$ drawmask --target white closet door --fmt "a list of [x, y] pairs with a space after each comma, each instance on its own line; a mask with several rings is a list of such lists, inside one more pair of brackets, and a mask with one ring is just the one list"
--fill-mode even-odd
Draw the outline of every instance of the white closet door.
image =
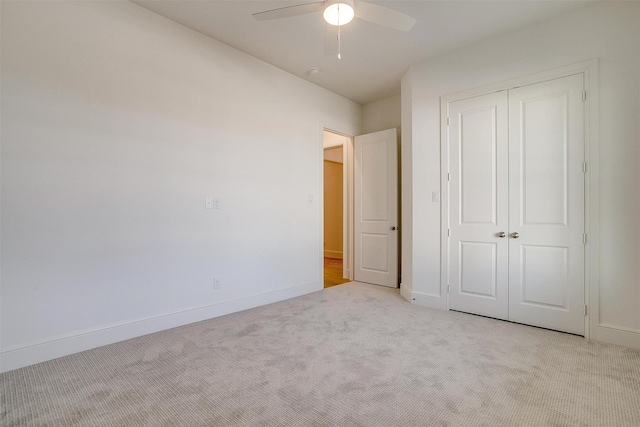
[[509, 320], [584, 335], [584, 176], [583, 172], [584, 152], [584, 124], [583, 75], [581, 74], [509, 90], [509, 277], [510, 289]]
[[508, 238], [499, 236], [508, 232], [508, 165], [507, 92], [500, 92], [462, 100], [449, 104], [449, 180], [450, 220], [449, 261], [449, 305], [451, 309], [479, 314], [502, 319], [508, 319]]

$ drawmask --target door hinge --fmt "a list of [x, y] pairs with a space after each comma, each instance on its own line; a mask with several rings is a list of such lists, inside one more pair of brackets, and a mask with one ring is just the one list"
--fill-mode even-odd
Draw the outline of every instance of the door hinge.
[[583, 162], [583, 168], [582, 166], [583, 172], [583, 173], [587, 173], [587, 162]]
[[582, 98], [583, 102], [586, 102], [587, 98], [587, 92], [585, 89], [582, 94]]
[[447, 293], [450, 293], [450, 285], [447, 285]]
[[450, 230], [448, 227], [447, 232], [447, 236], [450, 237]]
[[450, 124], [450, 119], [451, 118], [447, 117], [447, 126], [451, 125]]
[[588, 314], [588, 307], [586, 304], [584, 307], [584, 315], [587, 316]]
[[583, 233], [583, 244], [586, 245], [587, 243], [587, 233]]
[[450, 179], [450, 173], [447, 173], [447, 180], [449, 183]]

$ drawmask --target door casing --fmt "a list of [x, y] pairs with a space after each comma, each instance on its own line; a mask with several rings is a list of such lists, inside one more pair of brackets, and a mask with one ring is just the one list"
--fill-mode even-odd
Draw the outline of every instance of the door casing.
[[[353, 237], [353, 173], [353, 156], [354, 150], [353, 146], [354, 136], [335, 130], [333, 126], [320, 125], [320, 140], [321, 160], [320, 171], [321, 171], [320, 182], [322, 187], [324, 184], [324, 175], [322, 162], [324, 157], [324, 151], [323, 140], [325, 131], [330, 132], [345, 137], [346, 141], [343, 145], [343, 254], [343, 277], [353, 281], [353, 256], [354, 252]], [[324, 237], [324, 203], [323, 196], [319, 198], [323, 201], [320, 203], [321, 225], [321, 241], [320, 271], [321, 273], [320, 282], [323, 283], [324, 257], [324, 248], [322, 244]], [[323, 188], [321, 188], [319, 194], [323, 194]]]
[[[323, 185], [324, 181], [323, 170], [323, 139], [325, 131], [337, 134], [346, 137], [347, 141], [343, 146], [343, 248], [344, 252], [343, 265], [343, 277], [354, 280], [355, 250], [354, 238], [355, 206], [354, 207], [355, 191], [354, 185], [355, 177], [355, 160], [354, 135], [346, 132], [334, 124], [321, 123], [319, 129], [320, 177], [320, 185], [319, 194], [323, 194]], [[319, 209], [320, 215], [320, 247], [319, 268], [320, 274], [319, 283], [323, 283], [324, 253], [322, 242], [324, 237], [323, 215], [324, 209], [324, 199], [320, 197]], [[398, 201], [398, 210], [397, 214], [398, 228], [398, 241], [397, 266], [398, 284], [400, 279], [400, 247], [401, 235], [399, 189], [397, 187]], [[399, 150], [399, 136], [398, 129], [393, 129], [396, 134], [396, 145]]]

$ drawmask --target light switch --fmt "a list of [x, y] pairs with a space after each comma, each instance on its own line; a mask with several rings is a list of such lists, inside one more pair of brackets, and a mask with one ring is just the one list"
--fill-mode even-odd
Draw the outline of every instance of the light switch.
[[432, 202], [440, 202], [440, 193], [438, 191], [434, 191], [433, 193], [432, 191]]
[[205, 198], [205, 209], [213, 209], [214, 205], [213, 199], [211, 198]]

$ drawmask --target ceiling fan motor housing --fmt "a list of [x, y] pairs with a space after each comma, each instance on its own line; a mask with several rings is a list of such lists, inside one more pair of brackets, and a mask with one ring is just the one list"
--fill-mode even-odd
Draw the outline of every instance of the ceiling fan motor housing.
[[325, 21], [331, 25], [340, 26], [351, 22], [354, 16], [354, 0], [326, 0], [323, 15]]

